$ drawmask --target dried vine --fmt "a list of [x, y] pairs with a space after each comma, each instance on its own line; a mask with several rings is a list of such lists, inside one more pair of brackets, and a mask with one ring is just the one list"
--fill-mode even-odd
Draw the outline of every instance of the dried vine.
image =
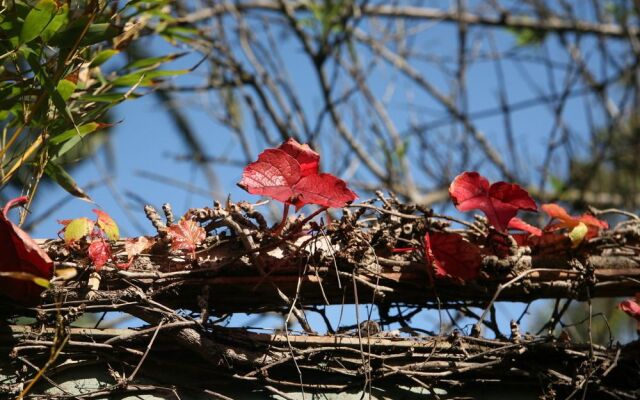
[[[538, 298], [590, 299], [597, 296], [630, 296], [637, 292], [640, 272], [640, 220], [633, 216], [578, 247], [532, 253], [530, 248], [520, 248], [503, 257], [485, 256], [480, 277], [471, 283], [432, 277], [421, 240], [426, 232], [455, 231], [486, 247], [489, 225], [481, 218], [461, 229], [452, 227], [453, 219], [379, 194], [378, 198], [343, 209], [341, 217], [290, 218], [277, 234], [255, 206], [247, 203], [216, 204], [211, 208], [191, 209], [184, 217], [203, 226], [208, 235], [193, 253], [171, 250], [166, 233], [174, 223], [170, 206], [164, 206], [165, 220], [149, 207], [146, 212], [158, 232], [153, 246], [135, 257], [126, 270], [116, 266], [127, 257], [123, 242], [114, 243], [114, 258], [96, 273], [89, 258], [73, 251], [60, 239], [40, 242], [59, 267], [75, 267], [79, 272], [75, 278], [59, 282], [43, 294], [44, 301], [37, 309], [3, 310], [23, 315], [31, 313], [37, 319], [31, 326], [10, 325], [1, 336], [4, 348], [10, 351], [12, 361], [3, 371], [14, 378], [0, 388], [5, 393], [20, 393], [33, 380], [39, 383], [28, 394], [34, 398], [46, 395], [58, 398], [83, 398], [148, 393], [164, 396], [173, 391], [208, 393], [213, 398], [235, 398], [240, 383], [249, 391], [258, 390], [281, 396], [297, 392], [315, 393], [368, 392], [374, 396], [382, 390], [408, 391], [410, 386], [442, 398], [486, 385], [532, 387], [549, 398], [585, 393], [613, 398], [635, 398], [638, 393], [635, 342], [627, 346], [572, 342], [564, 336], [521, 334], [518, 321], [512, 321], [511, 333], [500, 332], [493, 307], [495, 301], [531, 301]], [[266, 333], [224, 326], [231, 313], [276, 311], [289, 321], [297, 320], [303, 330]], [[452, 310], [475, 317], [476, 325], [460, 330], [429, 332], [411, 322], [412, 315], [429, 308]], [[141, 329], [80, 329], [71, 325], [83, 313], [122, 311], [145, 322]], [[57, 383], [57, 377], [88, 366], [101, 368], [112, 377], [112, 384], [72, 394]], [[335, 326], [325, 305], [374, 303], [380, 316], [359, 315], [354, 326]], [[311, 312], [322, 315], [326, 326], [311, 323], [306, 316]], [[478, 316], [469, 307], [479, 307], [486, 312]], [[98, 275], [100, 286], [88, 283]], [[488, 339], [490, 331], [498, 339]], [[560, 310], [555, 323], [563, 318]]]

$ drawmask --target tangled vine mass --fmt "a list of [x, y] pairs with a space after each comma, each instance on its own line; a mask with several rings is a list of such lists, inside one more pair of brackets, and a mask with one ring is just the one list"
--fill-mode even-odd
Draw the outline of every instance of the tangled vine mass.
[[[100, 398], [144, 394], [178, 398], [185, 393], [224, 399], [259, 393], [284, 398], [315, 393], [367, 393], [374, 398], [416, 398], [427, 393], [438, 399], [474, 390], [525, 390], [543, 398], [571, 398], [585, 395], [616, 399], [638, 398], [638, 341], [625, 345], [573, 340], [564, 329], [569, 300], [587, 301], [590, 315], [582, 323], [591, 333], [591, 300], [597, 297], [631, 297], [638, 289], [640, 270], [640, 217], [620, 210], [596, 210], [574, 217], [554, 203], [541, 206], [551, 221], [539, 229], [529, 214], [517, 219], [516, 213], [538, 210], [535, 201], [519, 186], [503, 182], [491, 184], [476, 172], [464, 172], [451, 184], [450, 195], [459, 211], [480, 210], [485, 214], [469, 222], [378, 192], [376, 197], [352, 205], [355, 195], [340, 178], [317, 172], [319, 156], [308, 147], [290, 141], [264, 153], [246, 168], [240, 185], [250, 192], [285, 202], [284, 218], [271, 226], [260, 210], [264, 203], [230, 202], [189, 210], [177, 221], [167, 203], [161, 213], [149, 205], [144, 210], [157, 234], [120, 240], [117, 224], [104, 212], [96, 209], [96, 219], [82, 218], [64, 221], [59, 239], [35, 241], [8, 220], [9, 204], [0, 218], [4, 246], [1, 259], [3, 293], [13, 299], [2, 308], [8, 323], [3, 330], [3, 347], [12, 360], [2, 368], [3, 394], [53, 398]], [[529, 307], [504, 330], [496, 308], [497, 301], [531, 302], [537, 299], [556, 299], [549, 319], [536, 334], [520, 329]], [[119, 312], [139, 319], [138, 328], [83, 328], [73, 325], [82, 315]], [[283, 328], [274, 330], [230, 322], [237, 313], [281, 315]], [[288, 205], [299, 207], [309, 204], [321, 206], [313, 214], [288, 217]], [[630, 298], [619, 306], [632, 317], [640, 319], [639, 304]], [[426, 325], [422, 316], [431, 309], [438, 317], [435, 323]], [[77, 376], [103, 377], [78, 387]]]

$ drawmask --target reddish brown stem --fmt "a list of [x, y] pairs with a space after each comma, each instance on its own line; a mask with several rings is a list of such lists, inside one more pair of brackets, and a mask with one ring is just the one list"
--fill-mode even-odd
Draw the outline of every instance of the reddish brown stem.
[[3, 215], [7, 216], [7, 215], [11, 208], [24, 204], [28, 201], [28, 196], [22, 196], [8, 201], [4, 207], [2, 211]]
[[289, 211], [289, 205], [290, 204], [286, 203], [284, 205], [282, 219], [278, 225], [273, 229], [271, 233], [275, 236], [279, 234], [285, 226]]

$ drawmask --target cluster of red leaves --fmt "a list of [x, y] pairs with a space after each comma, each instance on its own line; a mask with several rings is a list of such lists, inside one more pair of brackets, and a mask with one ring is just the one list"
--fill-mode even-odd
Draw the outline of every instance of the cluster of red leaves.
[[478, 209], [484, 212], [490, 224], [497, 230], [501, 232], [506, 232], [511, 221], [519, 210], [537, 211], [537, 206], [526, 190], [522, 189], [519, 185], [505, 182], [497, 182], [490, 185], [487, 179], [476, 172], [463, 172], [454, 179], [449, 189], [450, 196], [454, 204], [459, 211], [467, 211]]
[[[86, 253], [98, 272], [109, 260], [114, 261], [112, 242], [119, 239], [119, 228], [113, 219], [105, 212], [95, 209], [93, 211], [97, 216], [96, 221], [83, 217], [71, 220], [65, 220], [59, 221], [64, 227], [62, 231], [65, 242], [67, 246]], [[197, 246], [204, 240], [206, 233], [196, 222], [191, 220], [182, 219], [176, 224], [172, 224], [167, 228], [172, 250], [179, 250], [194, 253]], [[125, 269], [129, 267], [136, 256], [151, 248], [155, 243], [155, 239], [142, 236], [135, 238], [127, 238], [124, 243], [124, 249], [127, 256], [127, 261], [122, 263], [115, 263], [118, 268]]]
[[[523, 231], [527, 233], [512, 235], [519, 245], [543, 248], [550, 247], [559, 247], [563, 249], [580, 244], [583, 240], [595, 237], [600, 230], [608, 227], [607, 223], [587, 214], [576, 217], [571, 216], [561, 207], [555, 204], [546, 204], [541, 207], [551, 218], [550, 222], [543, 230], [531, 225], [516, 217], [519, 210], [537, 212], [536, 204], [527, 191], [517, 184], [502, 182], [491, 183], [477, 172], [463, 172], [454, 179], [448, 191], [454, 204], [459, 211], [481, 210], [486, 216], [489, 224], [501, 234], [508, 234], [509, 230]], [[427, 261], [433, 268], [436, 276], [440, 277], [447, 276], [466, 281], [476, 278], [481, 269], [482, 255], [487, 250], [464, 239], [461, 235], [453, 233], [426, 233], [425, 238], [425, 254]], [[567, 230], [566, 234], [558, 230]]]
[[64, 226], [62, 230], [64, 239], [67, 246], [71, 248], [75, 248], [82, 247], [84, 241], [89, 242], [86, 251], [88, 256], [98, 272], [113, 256], [110, 241], [114, 241], [119, 239], [119, 228], [113, 219], [106, 213], [97, 209], [92, 210], [96, 215], [96, 220], [91, 220], [87, 218], [83, 217], [71, 220], [62, 220], [58, 222]]
[[587, 230], [584, 236], [585, 239], [589, 239], [597, 236], [600, 230], [609, 228], [607, 222], [600, 220], [589, 214], [584, 214], [575, 217], [568, 214], [565, 209], [555, 204], [545, 204], [540, 207], [554, 220], [544, 229], [547, 231], [553, 231], [561, 229], [567, 229], [572, 230], [582, 224], [586, 226]]
[[39, 295], [43, 288], [37, 285], [31, 280], [26, 280], [23, 278], [15, 279], [11, 276], [32, 276], [42, 278], [47, 280], [51, 279], [53, 271], [53, 263], [46, 253], [39, 247], [29, 235], [9, 220], [7, 214], [12, 207], [27, 202], [27, 197], [20, 197], [9, 202], [0, 213], [0, 270], [3, 274], [0, 278], [0, 292], [18, 302], [27, 305], [32, 305], [38, 301]]
[[302, 145], [293, 139], [289, 139], [277, 148], [263, 151], [256, 162], [251, 163], [244, 169], [241, 180], [238, 185], [249, 193], [271, 197], [286, 204], [295, 205], [296, 211], [307, 204], [315, 204], [324, 207], [342, 207], [356, 199], [356, 194], [349, 189], [344, 181], [328, 173], [319, 173], [318, 169], [320, 156], [307, 145]]

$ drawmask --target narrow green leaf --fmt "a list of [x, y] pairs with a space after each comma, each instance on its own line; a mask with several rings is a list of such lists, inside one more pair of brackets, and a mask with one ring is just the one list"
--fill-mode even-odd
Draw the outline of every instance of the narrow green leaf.
[[64, 142], [69, 140], [74, 137], [78, 136], [80, 139], [89, 134], [95, 131], [101, 127], [101, 125], [107, 125], [95, 122], [91, 122], [80, 126], [76, 129], [74, 128], [63, 132], [59, 134], [52, 137], [49, 141], [50, 145], [58, 145]]
[[[82, 17], [74, 21], [63, 31], [59, 31], [49, 39], [49, 44], [62, 48], [70, 48], [76, 41], [79, 36], [85, 29], [85, 27], [89, 22], [86, 17]], [[121, 29], [109, 23], [92, 23], [87, 30], [80, 42], [80, 46], [88, 46], [109, 40], [116, 36], [120, 33]]]
[[108, 60], [115, 55], [119, 53], [119, 51], [117, 50], [111, 49], [108, 49], [101, 51], [95, 55], [90, 65], [91, 68], [99, 66]]
[[187, 52], [183, 52], [181, 53], [176, 53], [163, 56], [146, 58], [135, 61], [126, 66], [125, 68], [131, 70], [137, 70], [152, 67], [156, 67], [168, 62], [175, 60], [187, 54]]
[[[92, 95], [87, 95], [83, 96], [78, 99], [79, 101], [88, 102], [113, 103], [118, 103], [125, 100], [125, 93], [104, 93], [106, 94]], [[135, 93], [131, 93], [127, 98], [137, 98], [141, 96]]]
[[182, 75], [190, 71], [186, 69], [181, 70], [170, 70], [144, 71], [139, 71], [129, 74], [121, 76], [111, 81], [111, 84], [115, 86], [133, 86], [137, 84], [140, 86], [149, 86], [154, 84], [156, 79], [162, 77], [168, 77]]
[[80, 188], [72, 177], [58, 164], [50, 160], [45, 167], [45, 173], [52, 179], [68, 192], [74, 196], [86, 201], [93, 202], [90, 196]]
[[57, 9], [57, 6], [54, 0], [40, 0], [29, 12], [26, 17], [19, 36], [20, 39], [20, 43], [28, 43], [41, 35], [44, 30], [52, 21]]
[[70, 112], [67, 107], [66, 102], [58, 91], [55, 85], [49, 78], [45, 70], [40, 64], [40, 60], [36, 54], [25, 47], [21, 50], [25, 53], [27, 61], [45, 90], [60, 113], [69, 123], [73, 124], [73, 120]]

